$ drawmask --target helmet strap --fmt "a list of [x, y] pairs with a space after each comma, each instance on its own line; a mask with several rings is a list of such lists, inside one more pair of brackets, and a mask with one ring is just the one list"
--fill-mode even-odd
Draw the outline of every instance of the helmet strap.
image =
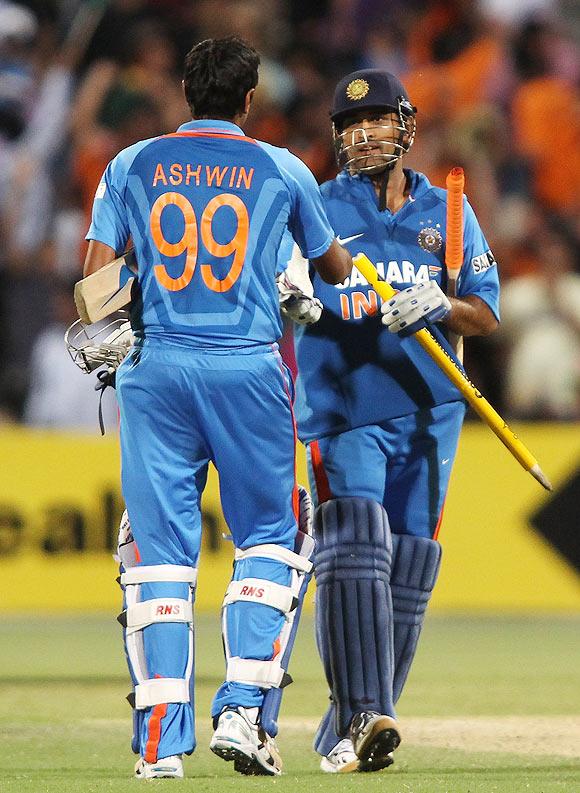
[[379, 198], [379, 211], [381, 212], [385, 211], [387, 207], [386, 200], [388, 184], [390, 176], [392, 170], [392, 166], [385, 169], [380, 175]]

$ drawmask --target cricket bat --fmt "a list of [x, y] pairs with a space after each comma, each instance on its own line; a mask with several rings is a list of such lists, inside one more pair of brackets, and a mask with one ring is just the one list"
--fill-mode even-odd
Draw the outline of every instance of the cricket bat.
[[134, 250], [132, 249], [88, 276], [77, 282], [74, 289], [74, 298], [79, 317], [84, 324], [92, 324], [127, 306], [131, 300], [133, 286], [136, 280], [137, 272], [137, 265]]
[[[521, 465], [548, 491], [553, 489], [551, 484], [528, 449], [481, 393], [467, 377], [453, 359], [431, 334], [425, 326], [412, 335], [448, 378], [457, 388], [477, 413], [488, 425]], [[391, 285], [380, 277], [374, 265], [363, 252], [353, 257], [353, 264], [384, 301], [390, 300], [396, 293]]]

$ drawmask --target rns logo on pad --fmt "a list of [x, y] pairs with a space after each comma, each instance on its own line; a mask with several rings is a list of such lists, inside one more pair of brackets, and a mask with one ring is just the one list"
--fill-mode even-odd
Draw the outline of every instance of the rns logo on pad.
[[483, 272], [496, 264], [495, 258], [490, 249], [488, 251], [478, 256], [474, 257], [471, 262], [475, 275]]
[[172, 615], [176, 616], [180, 615], [181, 611], [180, 605], [176, 604], [165, 604], [157, 606], [156, 611], [157, 616]]
[[260, 588], [254, 586], [244, 585], [241, 589], [241, 595], [244, 595], [250, 597], [262, 598], [264, 595], [264, 589], [260, 587]]

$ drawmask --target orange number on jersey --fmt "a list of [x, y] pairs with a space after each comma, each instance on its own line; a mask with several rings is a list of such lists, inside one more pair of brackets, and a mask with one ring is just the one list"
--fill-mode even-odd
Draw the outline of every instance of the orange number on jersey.
[[[175, 257], [187, 250], [187, 255], [184, 269], [181, 276], [174, 278], [169, 275], [164, 265], [155, 265], [154, 270], [157, 279], [161, 285], [171, 291], [178, 291], [185, 288], [190, 282], [196, 267], [198, 247], [198, 239], [197, 222], [194, 210], [188, 199], [178, 193], [170, 192], [160, 195], [152, 207], [150, 219], [150, 228], [153, 240], [159, 251], [166, 256]], [[183, 213], [185, 224], [183, 236], [177, 243], [169, 243], [163, 235], [161, 228], [161, 216], [164, 208], [171, 204], [177, 206]]]
[[[215, 278], [211, 265], [201, 264], [201, 270], [204, 282], [212, 291], [221, 292], [228, 291], [239, 278], [245, 259], [249, 233], [249, 220], [247, 208], [241, 199], [233, 194], [224, 194], [215, 197], [208, 203], [201, 217], [201, 235], [203, 243], [211, 255], [222, 258], [234, 253], [233, 262], [227, 275], [221, 279]], [[155, 265], [154, 270], [158, 282], [170, 291], [178, 291], [187, 287], [193, 276], [197, 262], [198, 250], [198, 230], [196, 216], [192, 205], [189, 200], [179, 193], [170, 192], [160, 195], [152, 207], [150, 219], [150, 229], [153, 241], [162, 255], [176, 257], [187, 251], [185, 266], [181, 276], [174, 278], [169, 275], [164, 265]], [[224, 244], [216, 242], [212, 230], [212, 221], [217, 210], [223, 206], [233, 208], [237, 221], [236, 231], [230, 242]], [[185, 229], [182, 237], [177, 243], [171, 243], [166, 240], [161, 229], [161, 216], [164, 208], [170, 204], [178, 207], [184, 215]]]
[[[201, 221], [201, 230], [203, 243], [211, 255], [222, 258], [234, 253], [233, 261], [229, 271], [223, 279], [219, 279], [214, 276], [211, 265], [201, 264], [201, 271], [204, 282], [212, 291], [224, 292], [229, 290], [239, 277], [245, 260], [249, 231], [249, 220], [247, 208], [243, 202], [238, 196], [231, 194], [222, 194], [211, 199], [204, 211]], [[225, 206], [230, 207], [235, 212], [237, 220], [237, 229], [231, 241], [225, 244], [218, 243], [215, 239], [212, 232], [212, 223], [214, 215], [219, 208]]]

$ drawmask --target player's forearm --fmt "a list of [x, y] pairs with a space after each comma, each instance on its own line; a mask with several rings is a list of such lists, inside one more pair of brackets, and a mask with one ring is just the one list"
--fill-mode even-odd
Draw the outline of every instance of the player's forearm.
[[334, 284], [342, 283], [352, 271], [353, 264], [351, 254], [334, 239], [327, 251], [319, 257], [312, 259], [312, 261], [321, 278], [327, 283]]
[[103, 243], [95, 240], [90, 240], [84, 264], [83, 273], [83, 277], [87, 277], [115, 259], [117, 255], [114, 249]]
[[452, 306], [451, 311], [444, 320], [444, 324], [454, 333], [461, 336], [484, 336], [493, 332], [499, 324], [492, 311], [484, 301], [474, 296], [467, 296], [463, 298], [449, 298]]

